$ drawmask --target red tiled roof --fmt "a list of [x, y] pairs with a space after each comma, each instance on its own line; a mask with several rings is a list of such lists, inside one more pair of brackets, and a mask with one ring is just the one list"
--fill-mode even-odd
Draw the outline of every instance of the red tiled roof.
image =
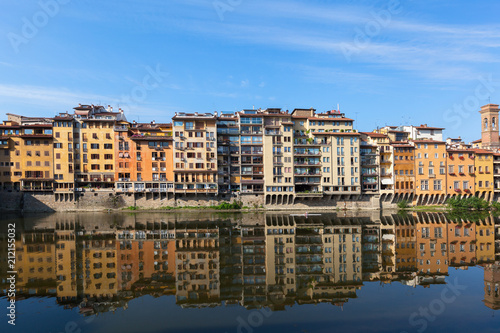
[[444, 130], [444, 128], [433, 127], [429, 127], [425, 125], [420, 125], [422, 126], [417, 126], [414, 128], [419, 129], [437, 130]]
[[477, 154], [492, 154], [493, 152], [488, 150], [482, 149], [471, 149]]
[[367, 135], [371, 137], [387, 138], [388, 136], [384, 134], [372, 132], [359, 132], [362, 134]]
[[358, 136], [361, 134], [357, 132], [313, 132], [314, 135], [349, 135]]
[[445, 144], [445, 142], [443, 141], [438, 141], [430, 139], [421, 139], [419, 140], [412, 140], [413, 142], [418, 143], [430, 143], [441, 144]]
[[473, 149], [447, 149], [447, 152], [450, 153], [473, 153], [476, 151]]

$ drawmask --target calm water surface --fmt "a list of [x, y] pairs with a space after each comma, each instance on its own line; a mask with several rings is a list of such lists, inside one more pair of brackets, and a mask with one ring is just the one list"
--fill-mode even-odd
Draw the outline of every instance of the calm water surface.
[[[382, 215], [376, 213], [354, 216], [339, 214], [289, 214], [267, 213], [251, 214], [171, 213], [105, 214], [101, 213], [58, 214], [35, 216], [3, 216], [0, 221], [0, 332], [278, 332], [500, 332], [500, 300], [498, 287], [500, 283], [500, 220], [491, 216], [471, 220], [442, 214]], [[15, 242], [15, 274], [16, 281], [15, 326], [8, 325], [9, 260], [8, 245]], [[9, 241], [8, 227], [15, 224], [15, 241]]]

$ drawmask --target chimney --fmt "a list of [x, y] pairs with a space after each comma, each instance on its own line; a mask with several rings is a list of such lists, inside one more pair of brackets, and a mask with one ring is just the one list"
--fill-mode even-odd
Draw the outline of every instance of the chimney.
[[153, 120], [152, 122], [151, 120], [151, 125], [154, 125], [155, 124], [155, 120]]

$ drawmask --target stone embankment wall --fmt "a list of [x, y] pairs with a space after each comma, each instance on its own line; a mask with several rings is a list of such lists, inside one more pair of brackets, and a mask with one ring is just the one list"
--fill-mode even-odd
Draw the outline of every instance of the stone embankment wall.
[[55, 195], [51, 193], [44, 193], [0, 192], [0, 211], [48, 212], [57, 211], [98, 211], [131, 207], [136, 207], [140, 209], [159, 209], [167, 207], [202, 207], [215, 206], [225, 202], [241, 202], [243, 206], [255, 209], [278, 210], [302, 210], [313, 209], [336, 210], [376, 210], [382, 208], [378, 196], [354, 196], [347, 198], [337, 198], [333, 197], [323, 198], [296, 198], [281, 204], [267, 204], [264, 195], [251, 195], [223, 196], [219, 197], [207, 195], [175, 195], [171, 193], [116, 193], [112, 191], [101, 191], [97, 192], [88, 192], [78, 195], [75, 200], [67, 195]]

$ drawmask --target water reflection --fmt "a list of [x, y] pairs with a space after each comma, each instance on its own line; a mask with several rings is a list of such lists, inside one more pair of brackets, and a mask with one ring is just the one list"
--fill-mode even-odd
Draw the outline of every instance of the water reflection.
[[[484, 304], [491, 309], [499, 309], [500, 265], [494, 263], [500, 252], [495, 249], [495, 223], [500, 221], [491, 216], [475, 222], [447, 218], [444, 214], [425, 213], [403, 216], [339, 217], [334, 214], [323, 214], [319, 216], [297, 216], [264, 213], [235, 215], [121, 214], [56, 214], [40, 218], [17, 219], [16, 252], [18, 297], [50, 296], [57, 297], [57, 302], [69, 309], [78, 306], [81, 314], [88, 315], [126, 307], [129, 300], [147, 294], [157, 297], [171, 294], [180, 307], [211, 307], [223, 304], [238, 304], [247, 308], [269, 307], [274, 310], [282, 310], [288, 305], [326, 302], [339, 306], [356, 298], [365, 281], [378, 281], [382, 284], [397, 282], [413, 287], [444, 283], [450, 266], [466, 270], [469, 266], [480, 265], [484, 267]], [[7, 234], [1, 233], [0, 255], [2, 261], [1, 280], [5, 285]]]

